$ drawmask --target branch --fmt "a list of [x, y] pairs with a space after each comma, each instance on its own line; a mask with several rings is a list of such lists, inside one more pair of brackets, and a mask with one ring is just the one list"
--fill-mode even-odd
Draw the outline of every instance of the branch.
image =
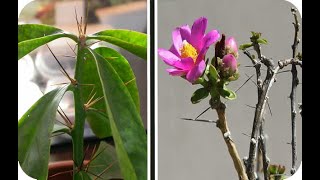
[[[292, 76], [292, 86], [290, 95], [291, 105], [291, 114], [292, 134], [292, 143], [291, 141], [292, 149], [292, 160], [291, 175], [293, 175], [296, 171], [296, 163], [297, 159], [296, 148], [296, 108], [295, 110], [296, 102], [296, 90], [298, 83], [299, 85], [299, 80], [297, 76], [297, 72], [296, 65], [294, 64], [292, 64], [292, 70], [291, 68]], [[299, 24], [295, 8], [292, 8], [291, 11], [294, 17], [295, 21], [293, 24], [295, 29], [294, 40], [292, 47], [292, 58], [295, 58], [296, 56], [297, 47], [300, 41], [298, 37], [298, 35], [300, 24]]]
[[281, 69], [290, 64], [295, 65], [299, 65], [302, 69], [302, 61], [296, 58], [289, 58], [291, 59], [287, 59], [278, 61], [278, 65], [280, 66], [280, 70]]
[[259, 60], [253, 58], [253, 57], [248, 50], [244, 50], [243, 53], [248, 56], [256, 70], [257, 82], [258, 94], [258, 98], [261, 95], [262, 87], [261, 73], [260, 68], [261, 70], [261, 65], [260, 61], [257, 61]]
[[264, 118], [260, 127], [260, 136], [258, 140], [258, 143], [259, 149], [262, 153], [263, 165], [264, 178], [265, 180], [269, 180], [268, 171], [269, 162], [270, 162], [269, 158], [267, 157], [266, 140], [264, 132]]
[[217, 115], [218, 113], [218, 118], [219, 118], [216, 125], [220, 130], [224, 138], [224, 140], [227, 145], [229, 153], [233, 161], [233, 163], [238, 174], [239, 180], [248, 180], [244, 165], [243, 165], [239, 155], [235, 144], [231, 138], [231, 134], [229, 130], [225, 114], [225, 110], [226, 106], [221, 102], [216, 103], [212, 103], [212, 99], [211, 98], [210, 103], [212, 109], [216, 109]]
[[280, 68], [278, 65], [275, 69], [272, 59], [267, 58], [261, 54], [261, 48], [259, 44], [254, 44], [254, 48], [258, 55], [260, 62], [267, 66], [267, 74], [262, 86], [261, 85], [262, 83], [260, 70], [261, 64], [257, 69], [257, 62], [259, 61], [253, 61], [253, 58], [248, 51], [244, 51], [244, 52], [251, 60], [256, 68], [257, 77], [258, 93], [258, 102], [256, 106], [255, 114], [254, 119], [251, 136], [250, 146], [249, 153], [249, 157], [246, 161], [247, 173], [250, 180], [252, 180], [256, 179], [256, 176], [254, 170], [256, 155], [257, 151], [256, 150], [257, 148], [258, 134], [262, 121], [264, 115], [265, 109], [267, 102], [269, 90], [270, 90], [275, 80], [275, 77], [278, 72]]

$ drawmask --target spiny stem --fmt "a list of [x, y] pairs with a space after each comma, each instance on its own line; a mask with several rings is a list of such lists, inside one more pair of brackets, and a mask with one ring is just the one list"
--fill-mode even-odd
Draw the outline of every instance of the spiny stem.
[[[256, 106], [255, 114], [253, 124], [250, 143], [249, 153], [249, 157], [246, 163], [247, 169], [246, 169], [248, 176], [250, 180], [255, 180], [256, 176], [254, 171], [255, 167], [255, 164], [257, 149], [258, 134], [264, 114], [265, 110], [266, 104], [268, 104], [268, 94], [275, 80], [275, 77], [280, 68], [279, 66], [275, 68], [272, 60], [267, 58], [261, 54], [261, 48], [259, 44], [255, 44], [254, 47], [255, 50], [258, 55], [259, 60], [253, 58], [249, 51], [245, 50], [243, 54], [247, 55], [252, 62], [256, 70], [257, 80], [258, 98], [258, 102]], [[262, 62], [267, 68], [267, 73], [266, 77], [264, 81], [261, 80], [261, 74], [260, 70]]]
[[225, 104], [221, 102], [218, 102], [218, 104], [214, 103], [213, 104], [211, 99], [210, 101], [210, 104], [211, 108], [216, 109], [217, 115], [218, 113], [218, 118], [219, 118], [216, 125], [220, 130], [224, 138], [224, 140], [228, 148], [228, 151], [233, 161], [234, 166], [238, 174], [239, 180], [248, 180], [248, 175], [247, 177], [246, 171], [244, 165], [243, 165], [237, 150], [236, 146], [234, 142], [231, 138], [231, 134], [229, 130], [225, 114]]
[[260, 127], [260, 136], [258, 140], [259, 146], [258, 144], [259, 148], [259, 149], [262, 153], [263, 166], [264, 178], [265, 180], [269, 180], [268, 171], [269, 161], [270, 161], [268, 157], [267, 156], [266, 142], [266, 138], [264, 132], [264, 120], [263, 118], [262, 123]]
[[[291, 105], [291, 114], [292, 134], [292, 143], [291, 141], [292, 149], [292, 160], [291, 175], [293, 175], [296, 171], [297, 152], [296, 151], [296, 108], [295, 110], [296, 102], [296, 92], [297, 86], [299, 83], [299, 78], [298, 80], [296, 65], [294, 64], [292, 64], [292, 70], [291, 68], [292, 76], [292, 86], [290, 95]], [[298, 11], [294, 8], [291, 9], [291, 10], [295, 20], [295, 22], [293, 23], [295, 31], [294, 35], [294, 39], [292, 47], [292, 58], [294, 59], [296, 56], [297, 47], [299, 43], [298, 35], [299, 29], [300, 24], [299, 24], [296, 11]]]

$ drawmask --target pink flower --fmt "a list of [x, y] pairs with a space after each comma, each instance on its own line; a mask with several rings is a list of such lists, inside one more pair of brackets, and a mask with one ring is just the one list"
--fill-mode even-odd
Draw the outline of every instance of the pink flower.
[[237, 70], [237, 61], [235, 57], [233, 56], [235, 55], [229, 54], [228, 54], [224, 56], [222, 60], [223, 64], [222, 66], [224, 71], [227, 72], [231, 73], [229, 74], [234, 74]]
[[195, 21], [191, 28], [187, 25], [182, 26], [175, 29], [172, 33], [172, 37], [173, 43], [170, 49], [168, 50], [160, 48], [158, 50], [159, 55], [166, 64], [174, 68], [167, 69], [170, 75], [175, 76], [182, 76], [186, 75], [187, 80], [192, 83], [198, 79], [202, 74], [205, 69], [206, 64], [204, 59], [207, 51], [210, 45], [214, 43], [219, 39], [220, 35], [217, 30], [213, 30], [206, 34], [205, 33], [207, 25], [207, 20], [205, 17], [201, 17]]
[[225, 44], [226, 54], [230, 54], [229, 53], [234, 55], [235, 58], [238, 58], [238, 49], [237, 44], [234, 38], [235, 37], [230, 37], [226, 39]]

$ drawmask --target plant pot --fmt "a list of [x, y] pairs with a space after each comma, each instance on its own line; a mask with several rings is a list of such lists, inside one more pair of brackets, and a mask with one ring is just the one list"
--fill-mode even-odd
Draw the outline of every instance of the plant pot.
[[[72, 180], [73, 178], [73, 171], [72, 173], [73, 167], [73, 162], [72, 160], [69, 160], [65, 161], [60, 161], [52, 163], [49, 164], [48, 180]], [[85, 166], [89, 161], [84, 161]]]

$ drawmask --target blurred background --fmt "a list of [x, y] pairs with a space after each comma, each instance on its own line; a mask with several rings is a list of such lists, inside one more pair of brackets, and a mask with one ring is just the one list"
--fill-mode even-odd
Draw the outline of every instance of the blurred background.
[[[57, 87], [56, 84], [70, 82], [59, 70], [58, 64], [46, 46], [43, 46], [33, 51], [22, 59], [18, 61], [18, 114], [19, 118], [28, 110], [30, 106], [38, 100], [41, 96]], [[147, 0], [90, 0], [88, 19], [87, 34], [91, 34], [102, 30], [111, 29], [128, 29], [137, 31], [147, 33]], [[18, 23], [27, 23], [48, 24], [78, 35], [75, 13], [76, 10], [78, 18], [84, 17], [85, 4], [85, 0], [34, 0], [24, 7], [19, 16]], [[98, 45], [102, 45], [110, 47], [121, 53], [129, 62], [135, 74], [140, 97], [141, 115], [145, 128], [147, 127], [147, 65], [146, 61], [116, 46], [103, 42], [99, 42]], [[65, 38], [61, 38], [51, 42], [48, 44], [62, 65], [71, 77], [74, 77], [75, 55], [68, 42], [73, 49], [76, 45], [72, 40]], [[71, 151], [65, 154], [60, 153], [66, 147], [71, 146], [71, 138], [67, 135], [60, 135], [55, 137], [51, 141], [52, 145], [50, 161], [55, 161], [72, 158]], [[67, 92], [61, 101], [60, 105], [71, 121], [74, 120], [73, 93]], [[86, 142], [95, 141], [96, 139], [87, 123], [84, 134]], [[56, 123], [59, 124], [58, 121], [64, 121], [58, 114]]]
[[[199, 85], [192, 85], [182, 78], [170, 76], [165, 70], [169, 67], [158, 57], [158, 164], [159, 180], [166, 180], [181, 179], [185, 180], [204, 179], [216, 179], [220, 180], [231, 179], [238, 179], [235, 169], [220, 131], [214, 124], [200, 122], [184, 121], [179, 118], [195, 118], [209, 106], [209, 98], [202, 100], [199, 104], [193, 105], [190, 100], [194, 91], [200, 87]], [[191, 27], [195, 19], [204, 16], [208, 18], [207, 32], [216, 28], [220, 33], [224, 33], [228, 36], [234, 36], [237, 41], [238, 45], [250, 42], [251, 31], [261, 32], [263, 37], [267, 39], [270, 44], [262, 46], [262, 53], [276, 62], [280, 59], [291, 58], [292, 54], [291, 46], [294, 38], [294, 29], [292, 23], [294, 19], [290, 10], [293, 5], [282, 0], [271, 0], [267, 1], [245, 0], [240, 1], [232, 0], [213, 0], [209, 1], [201, 0], [196, 1], [190, 0], [158, 0], [158, 48], [165, 48], [169, 49], [172, 43], [171, 33], [176, 27], [187, 24]], [[269, 95], [269, 102], [272, 114], [267, 108], [266, 115], [265, 132], [268, 136], [267, 145], [267, 152], [272, 164], [280, 164], [286, 166], [286, 174], [290, 176], [291, 159], [291, 134], [290, 100], [289, 95], [291, 91], [291, 72], [277, 74], [277, 82], [273, 85]], [[255, 110], [247, 106], [255, 106], [257, 102], [257, 87], [250, 81], [238, 91], [236, 100], [227, 101], [227, 109], [226, 113], [232, 137], [236, 144], [241, 158], [248, 156], [250, 139], [247, 135], [251, 135], [252, 126]], [[251, 61], [239, 50], [240, 77], [237, 81], [231, 82], [229, 86], [234, 91], [245, 82], [249, 76], [255, 74], [255, 69], [247, 66], [252, 66]], [[297, 145], [298, 165], [300, 164], [302, 155], [302, 120], [300, 114], [297, 114]], [[297, 89], [297, 102], [302, 103], [302, 87], [301, 68], [297, 67], [300, 83]], [[200, 117], [202, 119], [217, 120], [216, 111], [210, 110]], [[211, 46], [206, 57], [212, 58], [214, 51]], [[302, 41], [299, 45], [298, 52], [301, 52]], [[298, 35], [302, 39], [302, 27]], [[290, 65], [282, 70], [291, 70]], [[263, 66], [262, 74], [266, 72]], [[256, 82], [256, 75], [252, 79]], [[300, 16], [298, 21], [302, 24]]]

